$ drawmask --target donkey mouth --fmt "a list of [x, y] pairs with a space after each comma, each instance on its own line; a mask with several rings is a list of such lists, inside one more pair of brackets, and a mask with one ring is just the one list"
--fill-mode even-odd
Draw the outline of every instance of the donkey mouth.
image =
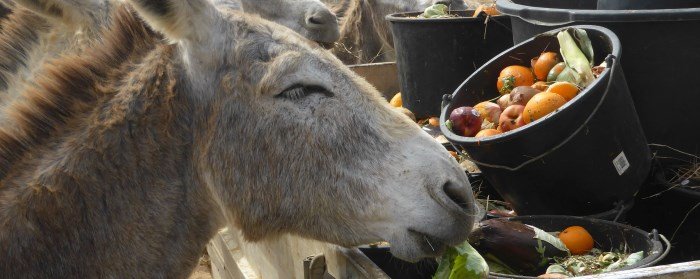
[[335, 43], [331, 43], [327, 42], [316, 41], [316, 43], [320, 45], [322, 47], [326, 49], [332, 49], [335, 45]]
[[409, 232], [415, 240], [420, 249], [425, 255], [430, 256], [437, 256], [442, 255], [445, 251], [447, 246], [445, 242], [442, 240], [429, 234], [421, 232], [411, 229], [409, 229]]

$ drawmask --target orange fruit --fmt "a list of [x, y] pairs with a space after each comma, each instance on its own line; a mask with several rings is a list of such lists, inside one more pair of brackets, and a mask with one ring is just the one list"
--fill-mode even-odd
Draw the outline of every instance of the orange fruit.
[[580, 255], [588, 253], [592, 249], [594, 245], [594, 241], [592, 237], [584, 227], [578, 226], [572, 226], [567, 228], [559, 234], [559, 238], [565, 246], [569, 249], [572, 254], [576, 255]]
[[452, 157], [453, 157], [458, 160], [459, 160], [459, 158], [457, 152], [453, 151], [449, 150], [451, 151], [448, 151]]
[[491, 16], [495, 16], [500, 15], [500, 13], [493, 4], [492, 6], [488, 6], [484, 8], [483, 7], [483, 11], [487, 14]]
[[549, 72], [558, 62], [559, 64], [559, 59], [557, 53], [553, 52], [545, 52], [538, 57], [534, 58], [531, 63], [532, 68], [536, 78], [542, 81], [546, 80]]
[[499, 92], [503, 95], [509, 93], [514, 88], [520, 86], [530, 86], [534, 84], [535, 78], [532, 72], [529, 68], [522, 66], [517, 65], [513, 65], [505, 68], [500, 72], [497, 82], [497, 88]]
[[579, 89], [575, 84], [568, 82], [556, 82], [548, 87], [547, 92], [552, 92], [557, 94], [563, 97], [567, 100], [565, 101], [569, 101], [572, 99], [578, 94], [580, 90]]
[[487, 5], [481, 4], [475, 10], [472, 16], [473, 17], [477, 17], [482, 11], [487, 14], [487, 15], [492, 16], [500, 15], [500, 12], [496, 9], [495, 5]]
[[548, 82], [541, 81], [537, 81], [539, 82], [534, 83], [531, 87], [541, 91], [547, 91], [547, 90], [549, 86], [547, 83]]
[[501, 134], [502, 132], [496, 129], [486, 129], [482, 130], [475, 135], [476, 138], [487, 137], [493, 136], [494, 135]]
[[439, 125], [439, 118], [437, 117], [430, 117], [428, 121], [429, 125], [436, 127], [440, 126]]
[[396, 94], [391, 98], [391, 99], [389, 103], [394, 107], [402, 107], [402, 101], [401, 94], [400, 92]]
[[528, 124], [547, 115], [548, 114], [555, 111], [566, 103], [566, 99], [558, 94], [551, 92], [543, 92], [537, 94], [531, 98], [526, 105], [522, 115], [525, 124]]

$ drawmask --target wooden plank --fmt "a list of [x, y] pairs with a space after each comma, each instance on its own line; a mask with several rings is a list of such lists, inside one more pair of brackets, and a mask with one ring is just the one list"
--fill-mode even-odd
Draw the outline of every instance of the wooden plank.
[[285, 235], [275, 238], [253, 243], [244, 241], [241, 233], [237, 230], [231, 230], [229, 236], [235, 241], [235, 245], [239, 246], [250, 265], [260, 276], [260, 278], [303, 278], [304, 272], [303, 262], [306, 257], [323, 253], [327, 244], [322, 242], [289, 235]]
[[350, 65], [349, 67], [356, 73], [364, 78], [389, 100], [393, 95], [400, 91], [400, 87], [398, 79], [398, 70], [395, 62], [387, 62], [385, 63], [378, 63], [366, 64]]
[[692, 262], [688, 262], [669, 265], [658, 266], [640, 269], [636, 269], [609, 273], [590, 276], [580, 277], [582, 279], [624, 279], [643, 278], [666, 279], [695, 279], [700, 278], [700, 261], [696, 261]]
[[210, 256], [212, 269], [212, 276], [216, 279], [256, 279], [261, 278], [250, 267], [246, 260], [242, 255], [243, 254], [237, 246], [227, 244], [232, 242], [228, 238], [228, 231], [225, 229], [218, 233], [210, 242], [207, 246], [207, 250]]

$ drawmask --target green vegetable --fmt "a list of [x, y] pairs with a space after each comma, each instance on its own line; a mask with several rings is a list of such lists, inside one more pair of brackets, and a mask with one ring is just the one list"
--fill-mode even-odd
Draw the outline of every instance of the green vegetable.
[[486, 278], [489, 272], [489, 268], [484, 259], [468, 242], [465, 242], [453, 248], [449, 248], [439, 261], [440, 262], [437, 270], [432, 279], [477, 279]]
[[577, 45], [581, 51], [586, 57], [589, 62], [589, 66], [592, 67], [594, 66], [594, 53], [593, 49], [592, 44], [585, 30], [579, 29], [573, 29], [572, 33]]
[[425, 9], [424, 12], [418, 17], [429, 18], [440, 18], [449, 17], [449, 13], [448, 6], [447, 6], [443, 4], [435, 4]]
[[563, 81], [568, 82], [575, 84], [577, 84], [577, 73], [572, 69], [568, 67], [565, 67], [563, 71], [556, 77], [555, 82], [559, 82]]
[[548, 82], [552, 82], [556, 81], [557, 78], [562, 72], [566, 66], [565, 62], [561, 62], [557, 64], [549, 71], [546, 81]]
[[[591, 69], [592, 65], [593, 65], [590, 59], [594, 58], [591, 43], [585, 31], [580, 29], [570, 28], [558, 33], [557, 36], [560, 46], [560, 52], [568, 68], [571, 68], [575, 74], [573, 76], [575, 82], [579, 87], [583, 88], [592, 83], [595, 78]], [[583, 50], [578, 46], [582, 46]]]

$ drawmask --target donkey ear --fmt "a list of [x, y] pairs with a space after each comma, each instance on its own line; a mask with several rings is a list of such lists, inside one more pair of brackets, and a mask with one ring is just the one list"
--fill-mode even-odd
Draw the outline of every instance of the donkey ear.
[[175, 40], [184, 40], [199, 41], [204, 39], [212, 34], [212, 28], [221, 18], [219, 13], [209, 0], [126, 0], [131, 3], [140, 15], [155, 29], [163, 33], [169, 38]]

